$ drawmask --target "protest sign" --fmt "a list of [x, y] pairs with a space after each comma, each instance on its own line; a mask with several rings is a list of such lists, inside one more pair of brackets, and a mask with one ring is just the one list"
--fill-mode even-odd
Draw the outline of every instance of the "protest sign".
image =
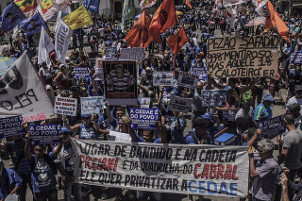
[[193, 99], [184, 98], [177, 96], [172, 96], [169, 102], [168, 108], [170, 111], [181, 112], [187, 113], [191, 111], [192, 107], [191, 106], [193, 102]]
[[144, 48], [142, 47], [136, 47], [134, 48], [121, 48], [120, 51], [120, 59], [139, 60], [143, 60], [145, 57]]
[[30, 58], [28, 56], [26, 52], [21, 55], [5, 74], [1, 76], [0, 81], [0, 118], [11, 117], [11, 116], [22, 115], [24, 121], [29, 122], [43, 120], [52, 118], [53, 112], [53, 103], [45, 89], [45, 87], [31, 62]]
[[60, 142], [61, 129], [61, 125], [54, 124], [50, 124], [38, 125], [32, 124], [29, 126], [30, 134], [31, 132], [31, 137], [33, 141], [33, 144], [38, 145], [55, 144]]
[[77, 79], [85, 79], [90, 77], [89, 68], [90, 67], [74, 67], [73, 71], [74, 73], [74, 78]]
[[101, 96], [95, 96], [91, 97], [81, 97], [81, 114], [100, 114], [101, 110], [103, 110], [103, 97]]
[[245, 197], [248, 193], [248, 188], [249, 166], [248, 160], [247, 147], [241, 146], [226, 146], [224, 147], [212, 145], [186, 145], [151, 143], [126, 143], [106, 141], [76, 140], [77, 149], [81, 158], [82, 166], [79, 182], [89, 185], [123, 188], [132, 190], [147, 191], [159, 193], [170, 193], [203, 195], [224, 196], [232, 196]]
[[191, 73], [196, 75], [198, 78], [198, 80], [207, 80], [208, 78], [208, 68], [206, 66], [202, 67], [201, 66], [199, 67], [191, 67], [190, 70]]
[[57, 97], [56, 95], [55, 100], [55, 102], [54, 113], [63, 115], [72, 116], [76, 116], [77, 110], [77, 99], [75, 98], [61, 97]]
[[156, 129], [157, 125], [156, 126], [156, 122], [159, 118], [159, 111], [158, 109], [154, 109], [136, 108], [130, 108], [131, 127], [131, 128], [140, 129]]
[[302, 64], [302, 51], [298, 52], [293, 52], [290, 57], [290, 64]]
[[141, 98], [139, 97], [138, 99], [140, 104], [140, 108], [149, 108], [150, 107], [151, 99], [152, 98]]
[[155, 71], [153, 74], [153, 86], [172, 86], [173, 84], [173, 73], [171, 72], [167, 72]]
[[117, 59], [117, 47], [106, 47], [105, 50], [106, 59], [104, 60], [109, 61], [116, 61]]
[[252, 78], [257, 77], [271, 77], [278, 73], [278, 52], [279, 40], [277, 36], [269, 36], [265, 35], [261, 36], [257, 36], [247, 37], [238, 38], [240, 37], [222, 38], [209, 38], [207, 42], [208, 46], [207, 63], [209, 70], [213, 77], [237, 77], [248, 77]]
[[117, 61], [103, 61], [104, 76], [104, 80], [105, 96], [110, 105], [136, 105], [138, 96], [137, 85], [137, 74], [136, 61], [122, 60]]
[[222, 110], [222, 119], [229, 121], [235, 121], [235, 117], [237, 112], [239, 111], [237, 110]]
[[281, 115], [282, 116], [278, 116], [269, 120], [258, 122], [258, 125], [261, 130], [262, 130], [261, 135], [262, 138], [267, 138], [271, 139], [275, 137], [280, 134], [282, 134], [286, 131], [286, 127], [283, 121], [283, 116]]
[[59, 18], [57, 19], [56, 34], [55, 49], [56, 55], [56, 60], [62, 62], [60, 63], [65, 63], [65, 59], [68, 51], [68, 48], [73, 31], [70, 28], [61, 18]]
[[122, 142], [131, 142], [132, 140], [130, 135], [126, 133], [117, 132], [113, 131], [110, 131], [109, 134], [109, 141]]
[[180, 86], [190, 88], [196, 88], [197, 80], [197, 76], [193, 74], [186, 72], [180, 72], [177, 80], [178, 86]]
[[95, 68], [96, 66], [95, 71], [95, 78], [93, 79], [98, 80], [102, 80], [104, 79], [103, 70], [102, 61], [104, 60], [100, 59], [96, 59], [96, 63]]
[[227, 101], [227, 91], [225, 90], [202, 90], [201, 93], [203, 102], [202, 103], [203, 107], [214, 106], [225, 106]]
[[21, 115], [19, 116], [17, 116], [5, 118], [1, 118], [0, 121], [0, 139], [3, 138], [10, 137], [16, 135], [25, 134], [26, 132], [22, 125], [22, 121], [23, 119]]

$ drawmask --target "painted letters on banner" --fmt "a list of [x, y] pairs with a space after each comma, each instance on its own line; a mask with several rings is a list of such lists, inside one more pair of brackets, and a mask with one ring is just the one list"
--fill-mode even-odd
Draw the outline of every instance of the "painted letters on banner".
[[186, 72], [180, 72], [179, 76], [178, 77], [177, 82], [178, 86], [180, 86], [190, 88], [196, 88], [197, 80], [197, 76], [194, 74], [193, 74]]
[[278, 73], [278, 52], [279, 40], [277, 36], [269, 36], [266, 35], [262, 36], [258, 36], [246, 37], [238, 38], [240, 37], [222, 38], [209, 38], [207, 42], [208, 46], [207, 63], [209, 70], [213, 77], [236, 77], [234, 78], [243, 77], [247, 77], [251, 78], [258, 77], [271, 77]]
[[121, 48], [120, 51], [120, 59], [139, 60], [141, 60], [145, 58], [144, 48], [142, 47], [135, 47], [133, 48]]
[[77, 79], [85, 79], [90, 77], [89, 68], [90, 67], [74, 67], [73, 71], [74, 73], [74, 78]]
[[57, 23], [56, 33], [55, 48], [56, 56], [56, 60], [60, 61], [61, 63], [65, 63], [65, 58], [67, 53], [70, 40], [72, 36], [72, 32], [73, 32], [65, 22], [60, 18], [58, 18]]
[[121, 60], [117, 61], [103, 61], [104, 77], [105, 96], [107, 101], [112, 105], [136, 105], [138, 96], [137, 85], [137, 74], [136, 61], [130, 61]]
[[10, 137], [16, 135], [25, 134], [26, 132], [27, 131], [23, 128], [22, 123], [23, 120], [21, 115], [19, 116], [17, 116], [5, 118], [1, 118], [0, 121], [0, 139], [3, 138]]
[[91, 97], [81, 97], [81, 114], [100, 114], [103, 109], [103, 97], [101, 96], [93, 96]]
[[156, 126], [156, 122], [159, 118], [159, 110], [157, 109], [153, 109], [135, 108], [130, 108], [131, 127], [131, 128], [140, 129], [156, 129], [157, 125]]
[[1, 85], [0, 90], [0, 118], [10, 117], [11, 116], [22, 115], [24, 121], [29, 122], [43, 120], [51, 118], [53, 115], [53, 105], [45, 89], [45, 87], [42, 83], [29, 58], [26, 52], [21, 56], [16, 61], [5, 74], [1, 76], [0, 81]]
[[172, 86], [173, 84], [173, 73], [171, 72], [165, 72], [155, 71], [153, 74], [153, 86]]
[[202, 97], [203, 102], [202, 103], [203, 107], [214, 106], [225, 106], [227, 101], [227, 91], [225, 90], [203, 90], [201, 91]]
[[247, 147], [241, 146], [225, 146], [225, 147], [210, 145], [188, 145], [145, 143], [121, 143], [105, 141], [80, 140], [76, 140], [77, 148], [81, 157], [82, 166], [81, 175], [79, 179], [80, 183], [91, 185], [123, 188], [142, 191], [149, 191], [159, 193], [172, 193], [185, 194], [245, 197], [248, 193], [248, 182], [249, 164], [245, 161], [248, 161]]
[[272, 139], [273, 138], [280, 134], [282, 134], [286, 131], [286, 127], [283, 121], [283, 116], [281, 115], [282, 116], [278, 116], [269, 120], [258, 122], [259, 127], [262, 131], [261, 133], [261, 137], [266, 138]]
[[169, 103], [168, 108], [170, 111], [181, 112], [187, 113], [191, 111], [192, 109], [192, 107], [193, 99], [181, 98], [183, 97], [176, 96], [172, 96]]
[[54, 113], [69, 116], [76, 116], [77, 114], [77, 100], [76, 98], [60, 97], [56, 96], [55, 101]]
[[293, 52], [290, 57], [290, 63], [293, 64], [302, 64], [302, 51], [298, 52]]
[[30, 134], [31, 132], [31, 137], [33, 141], [33, 144], [38, 145], [55, 144], [60, 142], [61, 129], [61, 125], [57, 124], [50, 124], [38, 125], [32, 124], [29, 126]]

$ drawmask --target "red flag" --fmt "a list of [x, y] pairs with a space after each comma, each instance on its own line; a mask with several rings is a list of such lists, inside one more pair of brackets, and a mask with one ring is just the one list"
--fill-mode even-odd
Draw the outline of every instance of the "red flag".
[[190, 0], [186, 0], [185, 3], [191, 10], [193, 8], [190, 2]]
[[142, 15], [140, 17], [129, 32], [125, 38], [125, 39], [129, 45], [130, 45], [133, 47], [142, 47], [146, 48], [150, 43], [153, 39], [150, 33], [148, 32], [151, 21], [151, 17], [145, 12], [147, 11], [143, 11]]
[[185, 31], [183, 27], [181, 27], [181, 29], [174, 35], [169, 38], [168, 39], [167, 41], [169, 45], [172, 50], [174, 57], [175, 58], [179, 51], [182, 47], [184, 44], [188, 42], [188, 39], [186, 35]]
[[177, 23], [176, 19], [175, 6], [174, 0], [164, 0], [164, 2], [162, 2], [160, 6], [155, 13], [152, 19], [151, 24], [149, 28], [149, 32], [157, 43], [161, 43], [161, 38], [160, 34], [166, 32], [170, 27], [175, 25]]
[[[280, 36], [288, 42], [290, 42], [290, 39], [288, 35], [289, 31], [289, 30], [288, 26], [287, 26], [279, 15], [274, 8], [271, 2], [269, 0], [267, 3], [267, 7], [270, 12], [270, 18], [267, 20], [270, 20], [272, 25], [275, 27], [277, 27], [277, 30]], [[268, 25], [271, 23], [269, 22], [266, 24]]]

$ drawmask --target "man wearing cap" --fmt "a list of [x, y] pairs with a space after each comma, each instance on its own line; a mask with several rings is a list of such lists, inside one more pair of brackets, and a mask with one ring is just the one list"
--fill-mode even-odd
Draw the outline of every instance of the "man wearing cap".
[[[302, 103], [302, 85], [296, 85], [295, 88], [295, 96], [291, 97], [288, 101], [286, 105], [287, 107], [288, 108], [295, 103], [299, 104], [301, 107]], [[300, 114], [302, 115], [302, 110], [300, 110]]]
[[262, 121], [267, 120], [272, 118], [272, 105], [275, 101], [271, 94], [265, 94], [262, 100], [263, 100], [255, 109], [254, 116], [254, 120], [258, 121]]
[[80, 157], [76, 150], [76, 146], [73, 140], [70, 138], [72, 133], [67, 127], [62, 127], [61, 130], [61, 134], [63, 135], [62, 142], [63, 146], [61, 150], [58, 155], [57, 159], [60, 163], [59, 165], [59, 169], [63, 177], [63, 181], [64, 199], [66, 201], [71, 201], [71, 197], [72, 191], [76, 201], [82, 201], [81, 192], [81, 186], [79, 183], [79, 179], [81, 172], [81, 170], [80, 165], [81, 167]]
[[10, 194], [15, 194], [22, 184], [22, 178], [13, 170], [5, 167], [1, 157], [0, 158], [0, 201], [2, 201]]

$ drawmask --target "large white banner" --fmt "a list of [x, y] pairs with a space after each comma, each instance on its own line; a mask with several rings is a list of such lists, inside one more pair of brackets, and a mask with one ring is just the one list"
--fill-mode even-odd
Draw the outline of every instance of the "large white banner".
[[58, 18], [57, 23], [56, 33], [55, 48], [56, 56], [56, 60], [60, 61], [61, 63], [65, 63], [65, 58], [68, 50], [68, 46], [71, 38], [72, 36], [72, 31], [66, 23], [60, 18]]
[[248, 177], [249, 165], [248, 160], [247, 147], [237, 146], [191, 145], [164, 144], [148, 143], [135, 143], [83, 140], [76, 140], [77, 147], [82, 163], [82, 168], [80, 178], [80, 183], [91, 185], [123, 188], [144, 191], [173, 193], [186, 194], [224, 196], [236, 196], [243, 197], [248, 194]]
[[45, 87], [42, 83], [29, 58], [25, 52], [9, 69], [0, 79], [0, 118], [3, 118], [13, 116], [22, 115], [25, 122], [29, 122], [43, 120], [51, 118], [53, 114], [53, 105], [45, 89]]

